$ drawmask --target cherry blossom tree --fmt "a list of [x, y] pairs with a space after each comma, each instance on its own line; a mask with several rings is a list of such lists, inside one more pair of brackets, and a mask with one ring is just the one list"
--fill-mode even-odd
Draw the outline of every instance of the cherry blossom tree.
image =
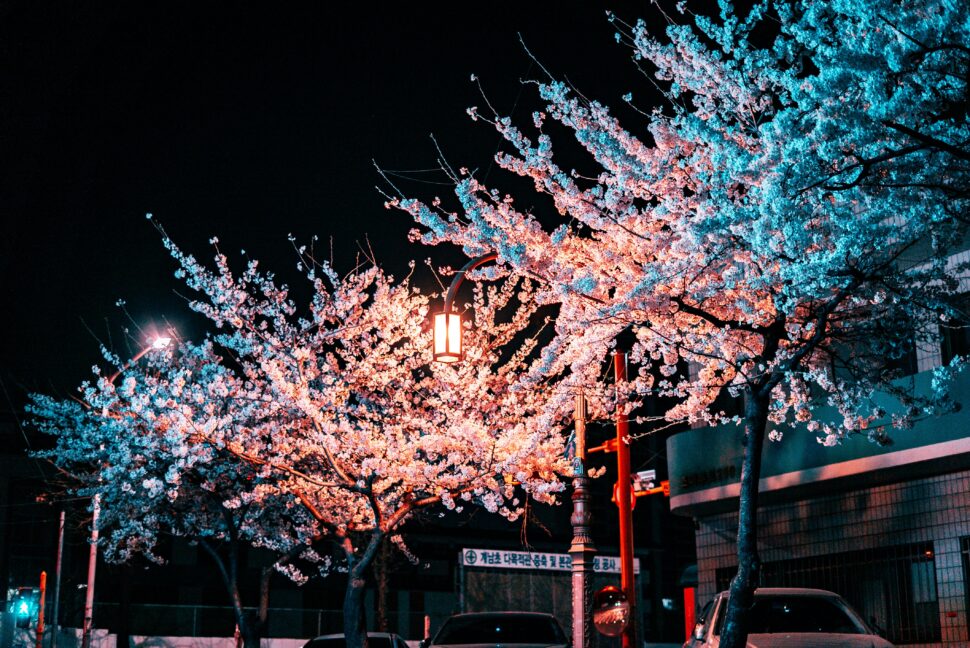
[[[197, 345], [182, 343], [170, 350], [152, 350], [138, 363], [128, 363], [114, 375], [104, 374], [95, 366], [96, 379], [82, 385], [78, 399], [58, 399], [34, 394], [30, 409], [40, 429], [56, 437], [56, 447], [39, 453], [73, 478], [78, 495], [99, 497], [101, 514], [98, 522], [106, 559], [121, 562], [140, 554], [157, 563], [165, 562], [157, 547], [161, 537], [172, 536], [197, 543], [213, 558], [231, 601], [235, 618], [247, 648], [257, 646], [266, 620], [270, 577], [274, 568], [296, 578], [305, 578], [291, 563], [300, 558], [327, 566], [328, 559], [316, 553], [311, 545], [320, 538], [319, 525], [306, 509], [296, 505], [291, 494], [279, 484], [269, 462], [255, 455], [270, 438], [297, 433], [305, 418], [277, 403], [245, 364], [224, 361], [210, 341]], [[277, 560], [262, 573], [259, 606], [255, 618], [246, 612], [239, 588], [239, 553], [243, 546], [263, 547], [277, 553]], [[122, 368], [119, 358], [105, 349], [104, 356], [109, 363]]]
[[[248, 645], [255, 645], [265, 616], [266, 578], [260, 617], [246, 619], [236, 583], [236, 557], [241, 544], [269, 548], [281, 555], [274, 566], [298, 582], [306, 579], [307, 562], [316, 570], [346, 571], [345, 630], [350, 645], [365, 645], [362, 599], [368, 567], [386, 537], [408, 552], [400, 533], [404, 523], [422, 509], [458, 510], [473, 503], [513, 520], [524, 511], [526, 498], [553, 504], [569, 469], [562, 432], [573, 408], [568, 380], [531, 380], [530, 364], [542, 361], [532, 327], [541, 327], [531, 283], [513, 279], [477, 285], [469, 310], [465, 362], [449, 366], [431, 364], [427, 298], [406, 282], [396, 283], [375, 265], [344, 277], [300, 254], [315, 293], [308, 311], [301, 315], [287, 291], [253, 262], [237, 278], [221, 253], [211, 270], [164, 239], [181, 266], [178, 274], [202, 295], [192, 306], [226, 331], [200, 345], [183, 344], [176, 352], [155, 352], [125, 371], [117, 387], [113, 376], [83, 385], [78, 401], [35, 396], [32, 411], [41, 428], [58, 437], [58, 448], [44, 455], [81, 480], [80, 495], [101, 494], [107, 557], [124, 561], [136, 551], [160, 561], [154, 549], [160, 533], [195, 538], [218, 561]], [[323, 540], [338, 548], [336, 559], [311, 547]], [[595, 407], [604, 408], [594, 389], [589, 395]]]
[[[442, 513], [475, 504], [513, 520], [522, 513], [528, 497], [543, 503], [555, 502], [569, 468], [563, 433], [573, 409], [572, 379], [564, 374], [536, 381], [530, 367], [544, 362], [534, 330], [542, 325], [532, 282], [500, 277], [493, 269], [481, 271], [478, 278], [495, 280], [477, 287], [467, 313], [464, 362], [448, 365], [432, 363], [428, 297], [405, 280], [397, 283], [374, 264], [341, 276], [300, 247], [300, 266], [314, 289], [309, 307], [302, 311], [284, 286], [252, 260], [240, 274], [233, 274], [226, 255], [217, 254], [213, 269], [205, 266], [164, 238], [180, 267], [179, 274], [201, 296], [190, 305], [226, 331], [217, 338], [234, 356], [254, 366], [281, 406], [299, 411], [305, 422], [297, 431], [270, 435], [254, 456], [272, 458], [272, 472], [341, 549], [340, 567], [348, 572], [344, 608], [344, 630], [351, 648], [365, 645], [362, 600], [367, 570], [386, 537], [408, 553], [400, 534], [403, 524], [417, 513], [435, 506]], [[603, 410], [602, 399], [592, 392], [593, 406]]]
[[[662, 396], [678, 399], [661, 424], [740, 424], [745, 427], [738, 537], [738, 573], [733, 582], [722, 647], [745, 645], [748, 608], [761, 571], [757, 547], [758, 482], [764, 437], [780, 440], [785, 429], [803, 425], [828, 446], [856, 433], [885, 443], [888, 428], [909, 426], [914, 418], [949, 408], [944, 389], [961, 360], [936, 370], [933, 394], [920, 399], [899, 382], [898, 360], [936, 333], [938, 323], [958, 315], [951, 298], [966, 287], [966, 269], [954, 259], [965, 233], [970, 165], [967, 80], [970, 67], [970, 22], [958, 3], [938, 1], [845, 0], [831, 3], [759, 2], [743, 13], [722, 1], [718, 17], [689, 14], [681, 2], [663, 33], [642, 22], [631, 25], [614, 18], [618, 40], [627, 45], [664, 105], [639, 112], [645, 122], [636, 131], [625, 129], [605, 105], [591, 101], [551, 75], [534, 84], [547, 107], [533, 115], [532, 132], [493, 112], [470, 108], [471, 118], [490, 123], [508, 144], [495, 160], [504, 169], [529, 180], [548, 201], [520, 208], [513, 197], [483, 183], [465, 169], [452, 175], [457, 202], [414, 200], [395, 187], [387, 205], [408, 211], [420, 226], [412, 236], [426, 244], [455, 244], [471, 257], [494, 251], [501, 266], [538, 282], [537, 300], [560, 307], [555, 339], [545, 352], [554, 360], [533, 370], [559, 372], [600, 363], [620, 333], [635, 338], [630, 356], [641, 365], [631, 389], [644, 398]], [[554, 134], [566, 129], [589, 155], [580, 171], [564, 167], [553, 154]], [[722, 394], [744, 395], [744, 415], [731, 418], [716, 405]], [[872, 402], [876, 390], [896, 394], [902, 405], [889, 414]], [[836, 407], [839, 421], [817, 416], [820, 403]]]

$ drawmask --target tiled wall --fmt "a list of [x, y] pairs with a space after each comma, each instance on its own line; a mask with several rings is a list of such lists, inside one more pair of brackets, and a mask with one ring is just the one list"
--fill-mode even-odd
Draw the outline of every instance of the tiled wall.
[[[928, 541], [933, 541], [942, 643], [919, 646], [970, 646], [967, 628], [966, 587], [959, 538], [970, 536], [970, 470], [761, 508], [759, 551], [763, 562], [769, 562]], [[696, 537], [699, 581], [697, 599], [701, 606], [715, 594], [715, 570], [736, 565], [735, 547], [737, 527], [737, 513], [700, 518]]]

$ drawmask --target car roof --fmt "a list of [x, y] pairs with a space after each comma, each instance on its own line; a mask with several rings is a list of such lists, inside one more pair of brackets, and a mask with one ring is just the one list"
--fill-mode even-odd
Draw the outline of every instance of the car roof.
[[553, 618], [553, 614], [542, 612], [520, 611], [491, 611], [487, 612], [471, 612], [454, 614], [449, 618], [464, 618], [491, 617], [502, 616], [500, 617], [515, 616], [549, 617]]
[[[396, 633], [380, 632], [372, 632], [368, 631], [366, 634], [368, 638], [388, 638], [396, 636]], [[335, 633], [333, 634], [322, 635], [311, 638], [311, 641], [319, 640], [345, 638], [344, 633]]]
[[[818, 597], [841, 598], [837, 593], [827, 590], [812, 588], [786, 587], [763, 587], [756, 588], [754, 594], [757, 596], [813, 596]], [[719, 593], [718, 596], [726, 596], [730, 593], [728, 589]]]

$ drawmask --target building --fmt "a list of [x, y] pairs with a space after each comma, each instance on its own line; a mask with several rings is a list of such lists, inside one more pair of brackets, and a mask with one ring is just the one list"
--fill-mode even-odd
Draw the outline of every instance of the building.
[[[949, 415], [921, 420], [910, 430], [889, 430], [891, 444], [879, 445], [861, 436], [847, 439], [841, 446], [825, 447], [806, 429], [787, 429], [781, 442], [766, 441], [762, 467], [759, 549], [763, 565], [763, 586], [814, 586], [839, 592], [895, 644], [911, 646], [965, 646], [970, 644], [967, 613], [970, 596], [970, 408], [970, 376], [963, 372], [954, 385], [953, 398], [965, 408]], [[668, 443], [668, 466], [671, 476], [671, 511], [695, 519], [698, 581], [697, 602], [701, 606], [717, 592], [726, 589], [736, 570], [737, 507], [743, 430], [739, 425], [695, 429], [670, 436]], [[966, 328], [956, 328], [943, 334], [941, 349], [919, 350], [913, 357], [914, 373], [900, 382], [921, 394], [930, 388], [930, 370], [953, 355], [967, 353]]]

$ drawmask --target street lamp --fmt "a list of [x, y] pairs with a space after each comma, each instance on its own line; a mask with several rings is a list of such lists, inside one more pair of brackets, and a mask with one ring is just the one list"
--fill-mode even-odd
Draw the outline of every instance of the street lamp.
[[439, 362], [448, 363], [456, 362], [462, 358], [461, 322], [461, 314], [448, 310], [434, 314], [434, 359]]
[[445, 298], [443, 310], [433, 315], [433, 357], [435, 361], [446, 363], [453, 363], [463, 359], [461, 314], [453, 310], [453, 303], [458, 289], [469, 271], [487, 262], [497, 259], [497, 253], [489, 253], [471, 260], [455, 274]]
[[[592, 518], [590, 510], [590, 494], [585, 473], [586, 447], [585, 439], [586, 403], [583, 393], [579, 392], [576, 398], [575, 416], [576, 452], [573, 480], [573, 512], [570, 519], [574, 531], [569, 553], [572, 559], [572, 645], [576, 648], [588, 648], [591, 643], [590, 620], [588, 616], [592, 606], [592, 584], [591, 579], [596, 548], [591, 537]], [[497, 258], [496, 253], [489, 253], [471, 260], [457, 272], [446, 295], [443, 310], [433, 315], [433, 356], [436, 362], [453, 363], [463, 359], [461, 314], [453, 310], [453, 302], [458, 289], [468, 271]]]
[[[100, 510], [100, 494], [96, 492], [92, 498], [92, 516], [86, 592], [82, 633], [81, 648], [90, 648], [91, 634], [93, 622], [93, 609], [99, 533], [98, 521]], [[125, 371], [131, 367], [147, 353], [167, 348], [172, 343], [172, 336], [156, 335], [149, 339], [144, 347], [112, 375], [108, 378], [108, 382], [112, 383]], [[54, 618], [55, 626], [58, 620]], [[58, 573], [58, 583], [60, 577]]]
[[592, 580], [596, 550], [591, 533], [592, 528], [591, 495], [589, 487], [589, 479], [586, 474], [586, 400], [581, 390], [576, 396], [574, 417], [575, 429], [575, 454], [573, 470], [573, 511], [570, 517], [573, 534], [571, 545], [568, 552], [571, 558], [572, 628], [572, 647], [577, 648], [589, 648], [592, 642], [589, 613], [593, 606]]

